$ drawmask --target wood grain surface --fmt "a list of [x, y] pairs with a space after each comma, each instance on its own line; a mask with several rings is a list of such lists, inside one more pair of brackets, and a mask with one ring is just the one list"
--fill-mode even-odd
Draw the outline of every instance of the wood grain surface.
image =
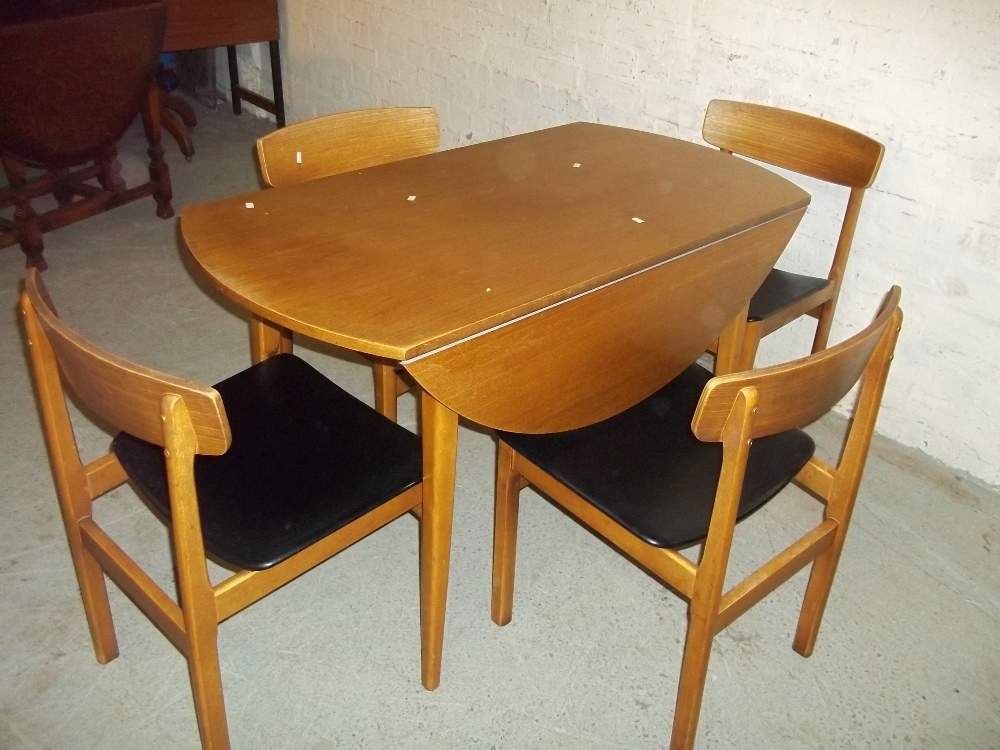
[[806, 207], [810, 196], [778, 175], [715, 150], [654, 134], [601, 125], [576, 123], [313, 181], [190, 207], [182, 212], [180, 232], [194, 260], [222, 292], [264, 319], [320, 340], [393, 360], [406, 360], [567, 299], [660, 262]]

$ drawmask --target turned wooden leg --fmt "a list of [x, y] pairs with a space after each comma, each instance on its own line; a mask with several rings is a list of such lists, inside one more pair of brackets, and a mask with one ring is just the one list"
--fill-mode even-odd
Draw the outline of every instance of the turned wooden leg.
[[70, 170], [67, 168], [49, 170], [56, 180], [52, 190], [53, 195], [60, 207], [67, 206], [72, 203], [74, 196], [74, 192], [69, 185], [69, 180]]
[[168, 167], [163, 158], [164, 151], [161, 141], [161, 114], [159, 104], [159, 92], [154, 86], [148, 92], [141, 112], [143, 124], [149, 147], [147, 153], [151, 159], [149, 168], [150, 180], [154, 185], [153, 195], [157, 205], [157, 217], [165, 219], [170, 218], [175, 214], [171, 204], [172, 196], [172, 189]]
[[98, 162], [100, 169], [98, 176], [98, 181], [104, 189], [108, 190], [115, 193], [120, 193], [125, 191], [127, 187], [125, 182], [121, 175], [121, 165], [117, 158], [118, 154], [117, 145], [112, 145], [99, 157]]
[[26, 256], [26, 267], [34, 267], [42, 271], [47, 270], [47, 264], [42, 255], [44, 248], [42, 232], [37, 213], [33, 209], [24, 190], [27, 181], [24, 164], [8, 154], [1, 154], [2, 161], [9, 185], [13, 191], [13, 199], [15, 210], [13, 218], [18, 232], [21, 247]]

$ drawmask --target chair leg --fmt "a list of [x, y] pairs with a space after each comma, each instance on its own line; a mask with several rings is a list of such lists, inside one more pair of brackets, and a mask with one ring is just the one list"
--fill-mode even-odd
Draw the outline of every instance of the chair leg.
[[498, 452], [497, 486], [496, 490], [491, 615], [493, 621], [500, 626], [508, 624], [512, 617], [513, 588], [514, 582], [517, 532], [521, 478], [514, 468], [514, 452], [510, 446], [500, 440]]
[[834, 541], [828, 549], [816, 558], [812, 567], [793, 643], [793, 649], [804, 657], [810, 657], [813, 651], [834, 579], [846, 535], [846, 530], [842, 525]]
[[836, 303], [836, 299], [830, 299], [821, 306], [816, 329], [812, 350], [813, 353], [826, 349], [828, 345]]
[[186, 616], [190, 649], [188, 660], [193, 696], [203, 750], [228, 750], [230, 746], [217, 644], [218, 624], [213, 612]]
[[756, 355], [762, 336], [762, 323], [753, 321], [747, 323], [744, 333], [740, 350], [734, 372], [740, 372], [750, 370], [753, 368]]
[[397, 376], [394, 362], [385, 359], [375, 358], [372, 363], [374, 379], [374, 399], [376, 411], [394, 422], [397, 421]]
[[103, 665], [119, 656], [119, 651], [108, 596], [104, 572], [99, 563], [85, 547], [77, 527], [69, 531], [69, 544], [83, 604], [91, 635], [97, 661]]
[[680, 676], [669, 750], [689, 750], [693, 749], [707, 675], [707, 671], [713, 643], [712, 623], [695, 614], [692, 607], [689, 613], [689, 622]]

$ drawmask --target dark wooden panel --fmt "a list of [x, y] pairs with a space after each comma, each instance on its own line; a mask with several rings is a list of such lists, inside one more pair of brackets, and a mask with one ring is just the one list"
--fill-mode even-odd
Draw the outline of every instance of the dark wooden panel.
[[163, 50], [176, 51], [275, 40], [279, 38], [277, 0], [164, 0], [168, 8], [167, 23]]

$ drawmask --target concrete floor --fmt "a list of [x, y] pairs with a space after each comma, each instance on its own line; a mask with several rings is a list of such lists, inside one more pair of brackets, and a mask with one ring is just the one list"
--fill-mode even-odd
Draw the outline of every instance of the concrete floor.
[[[453, 548], [442, 685], [434, 692], [423, 691], [419, 679], [417, 525], [410, 516], [399, 520], [222, 625], [219, 649], [234, 748], [300, 749], [357, 748], [560, 748], [584, 750], [667, 747], [685, 624], [685, 604], [579, 526], [529, 491], [524, 495], [513, 622], [502, 630], [489, 621], [494, 443], [487, 434], [463, 427], [460, 437]], [[789, 647], [805, 576], [800, 575], [716, 638], [697, 743], [700, 748], [1000, 748], [1000, 496], [911, 450], [877, 438], [815, 655], [803, 660]], [[199, 743], [184, 659], [115, 587], [110, 588], [122, 656], [103, 667], [94, 658], [57, 507], [14, 310], [24, 257], [14, 246], [0, 252], [0, 281], [6, 313], [0, 327], [0, 398], [3, 457], [0, 480], [0, 748], [195, 748]], [[46, 235], [47, 282], [62, 317], [93, 340], [126, 357], [209, 384], [248, 363], [247, 317], [210, 291], [179, 253], [176, 220], [160, 221], [148, 198]], [[190, 164], [167, 142], [177, 207], [259, 188], [251, 144], [270, 125], [223, 111], [203, 112], [194, 136], [198, 153]], [[813, 518], [819, 505], [791, 488], [737, 530], [733, 573], [745, 572]], [[100, 519], [171, 590], [165, 531], [125, 487], [98, 505]], [[296, 350], [362, 399], [371, 400], [370, 371], [359, 359], [305, 342]], [[108, 435], [77, 414], [85, 458], [107, 450]], [[122, 153], [126, 176], [143, 176], [143, 146], [132, 132]], [[830, 416], [814, 427], [825, 453], [835, 453], [843, 421]], [[414, 426], [414, 399], [403, 398], [401, 422]]]

